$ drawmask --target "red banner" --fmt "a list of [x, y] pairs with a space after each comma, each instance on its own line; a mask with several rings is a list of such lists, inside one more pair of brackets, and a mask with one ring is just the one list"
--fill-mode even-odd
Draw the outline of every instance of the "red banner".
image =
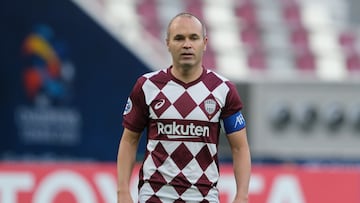
[[[0, 163], [0, 203], [112, 203], [116, 202], [116, 165], [112, 163], [111, 164], [81, 163]], [[250, 203], [360, 203], [360, 168], [352, 167], [318, 167], [272, 166], [253, 166], [250, 188]], [[222, 165], [221, 169], [221, 177], [219, 181], [220, 199], [221, 203], [230, 203], [235, 193], [236, 188], [231, 166], [227, 165]], [[137, 169], [138, 171], [138, 165], [131, 180], [132, 186], [132, 195], [136, 200]]]

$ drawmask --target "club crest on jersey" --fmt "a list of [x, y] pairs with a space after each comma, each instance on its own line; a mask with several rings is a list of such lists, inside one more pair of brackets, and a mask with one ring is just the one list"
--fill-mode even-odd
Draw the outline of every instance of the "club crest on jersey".
[[123, 115], [126, 115], [127, 114], [131, 111], [132, 107], [132, 102], [130, 98], [128, 98], [124, 111]]
[[213, 99], [208, 99], [204, 101], [204, 103], [205, 111], [209, 114], [213, 114], [215, 112], [216, 108], [216, 101]]

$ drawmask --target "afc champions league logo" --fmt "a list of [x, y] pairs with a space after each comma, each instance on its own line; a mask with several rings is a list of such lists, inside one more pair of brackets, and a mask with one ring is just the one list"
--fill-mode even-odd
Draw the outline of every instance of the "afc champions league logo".
[[82, 120], [80, 112], [71, 105], [73, 95], [71, 93], [73, 80], [75, 75], [75, 70], [69, 58], [69, 50], [65, 42], [56, 39], [53, 30], [47, 25], [36, 25], [32, 31], [25, 38], [21, 48], [23, 59], [23, 64], [22, 79], [27, 100], [32, 103], [15, 106], [15, 121], [21, 141], [26, 144], [43, 144], [62, 145], [69, 146], [80, 142], [80, 132]]
[[43, 102], [52, 103], [62, 103], [60, 104], [68, 103], [71, 98], [71, 89], [75, 74], [75, 70], [69, 58], [69, 50], [67, 44], [63, 41], [56, 39], [53, 31], [48, 25], [35, 25], [32, 32], [27, 35], [22, 45], [23, 65], [24, 70], [22, 73], [23, 82], [27, 98], [31, 101], [45, 103]]
[[124, 115], [128, 114], [128, 112], [129, 114], [132, 108], [132, 102], [130, 98], [128, 98], [127, 101], [123, 114]]
[[216, 101], [213, 99], [208, 99], [204, 101], [204, 105], [205, 109], [206, 112], [211, 115], [212, 114], [215, 112], [216, 108]]

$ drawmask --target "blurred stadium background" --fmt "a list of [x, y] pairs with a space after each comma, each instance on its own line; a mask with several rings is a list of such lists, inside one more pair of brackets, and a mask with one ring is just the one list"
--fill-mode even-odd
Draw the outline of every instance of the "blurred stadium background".
[[[0, 3], [0, 20], [2, 27], [0, 34], [0, 135], [0, 203], [33, 203], [95, 203], [116, 202], [116, 169], [115, 163], [118, 144], [122, 130], [122, 112], [128, 95], [137, 77], [143, 73], [170, 66], [170, 58], [165, 45], [166, 26], [170, 19], [179, 12], [188, 11], [203, 19], [208, 29], [209, 44], [206, 51], [204, 64], [227, 77], [237, 84], [239, 92], [245, 104], [244, 114], [247, 120], [249, 140], [253, 159], [253, 171], [250, 188], [250, 203], [329, 203], [333, 202], [360, 203], [360, 14], [360, 3], [356, 0], [178, 0], [75, 0], [53, 1], [40, 0], [18, 1], [5, 0]], [[221, 193], [221, 202], [231, 202], [234, 186], [230, 164], [231, 156], [226, 140], [223, 136], [220, 143], [221, 177], [219, 185]], [[145, 143], [143, 138], [139, 148], [139, 162], [144, 152]], [[134, 197], [136, 198], [136, 173], [132, 179]]]

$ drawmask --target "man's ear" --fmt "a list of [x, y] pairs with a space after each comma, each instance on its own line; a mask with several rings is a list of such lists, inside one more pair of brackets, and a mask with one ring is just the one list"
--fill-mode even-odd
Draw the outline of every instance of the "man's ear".
[[204, 39], [204, 51], [206, 51], [208, 40], [208, 38], [206, 36]]

